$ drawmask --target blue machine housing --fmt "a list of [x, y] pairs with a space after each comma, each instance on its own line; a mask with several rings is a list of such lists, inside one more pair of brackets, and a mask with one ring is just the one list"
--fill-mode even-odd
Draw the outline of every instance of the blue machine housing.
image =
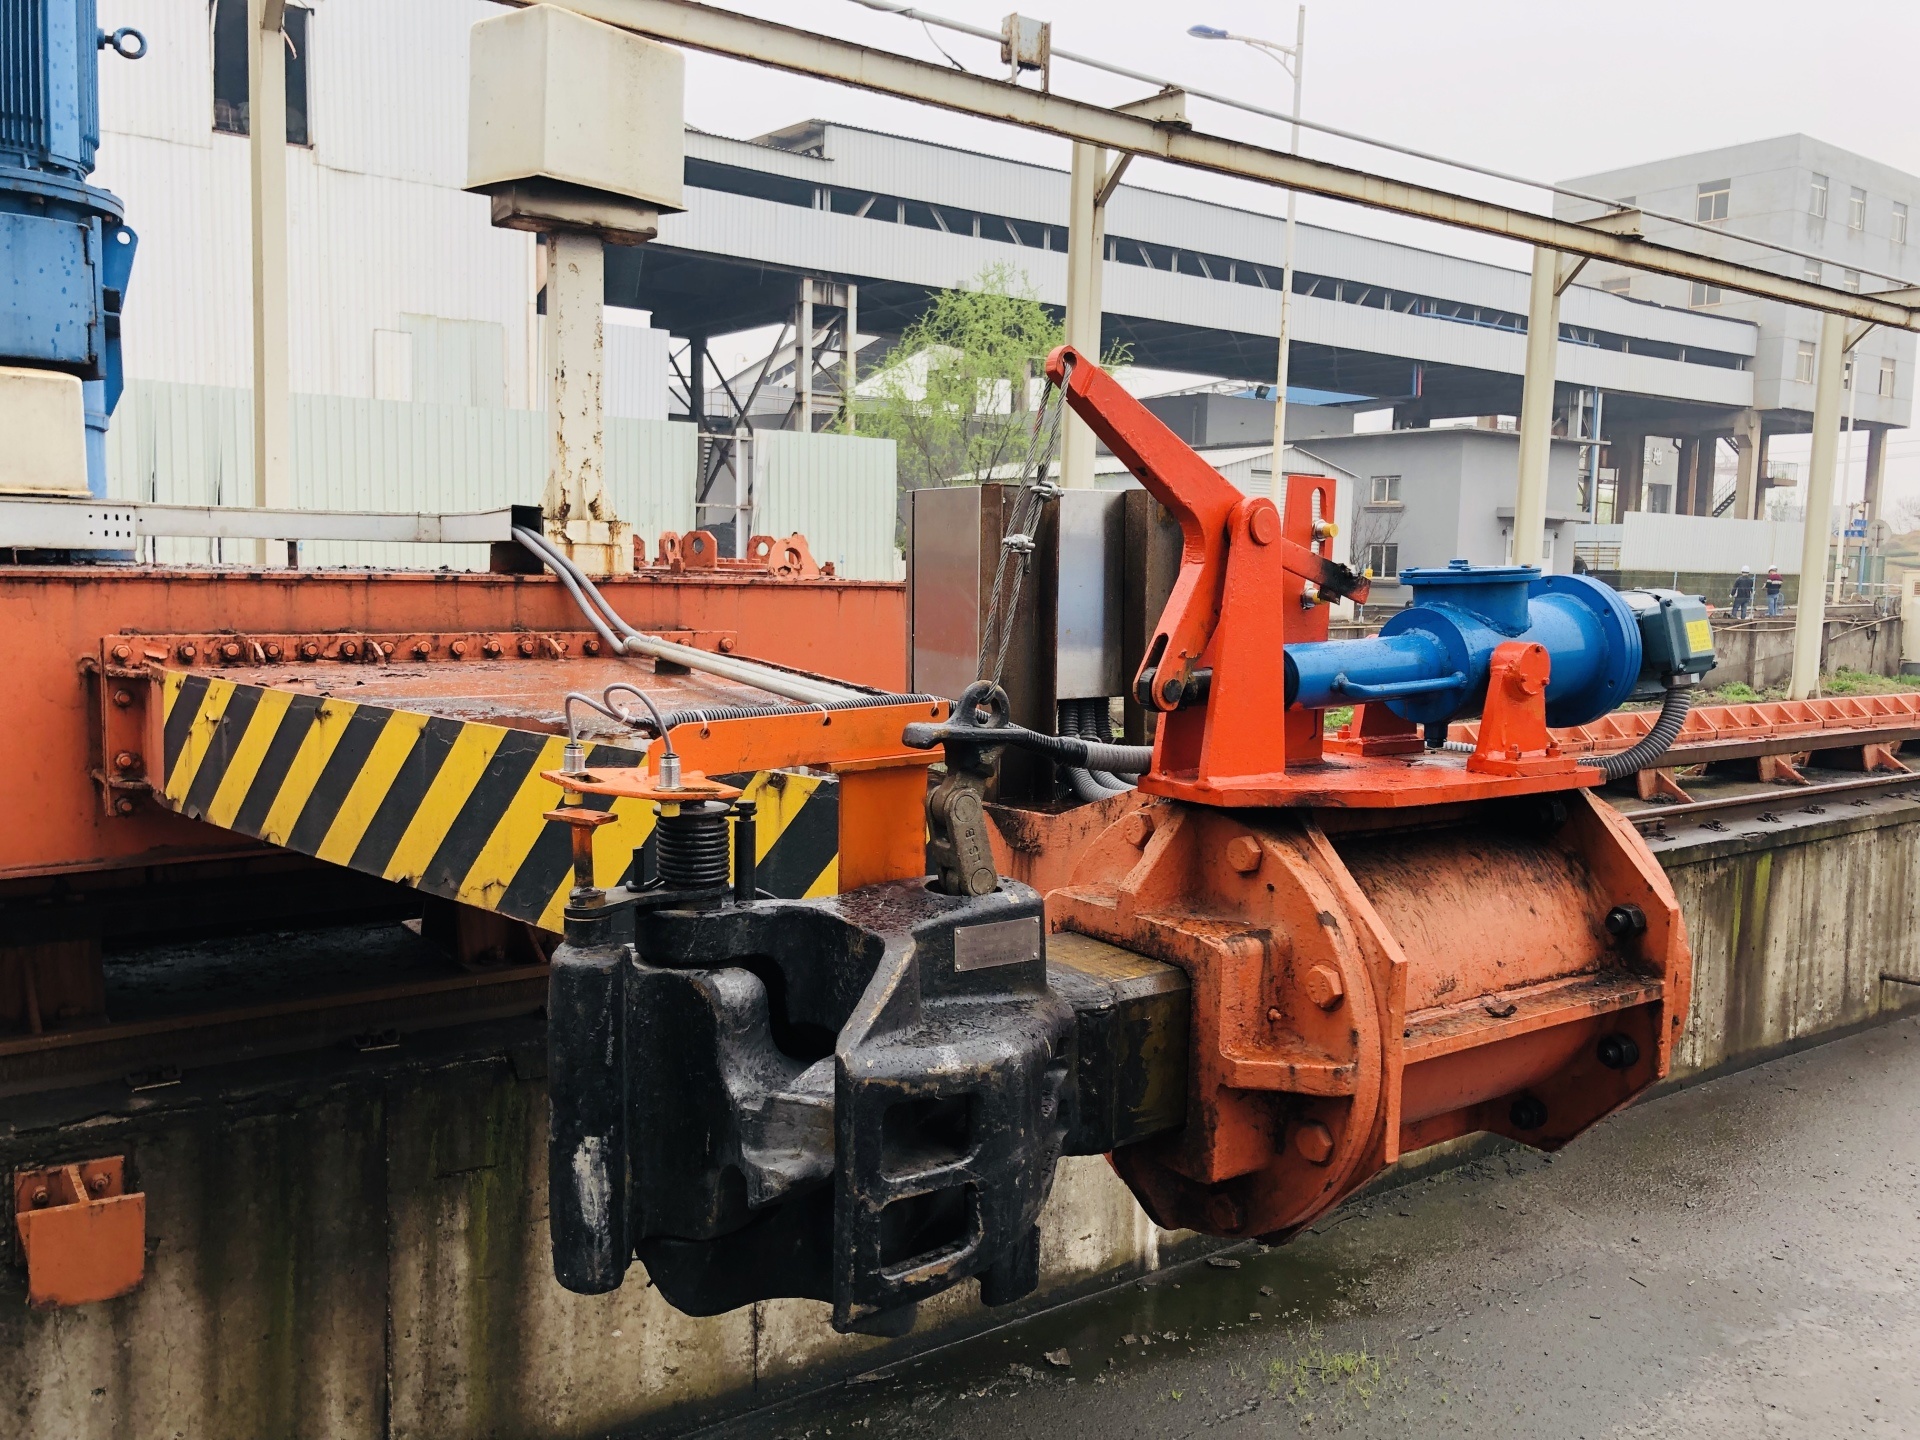
[[117, 196], [88, 183], [98, 143], [98, 51], [109, 46], [133, 59], [144, 53], [145, 40], [130, 30], [108, 36], [97, 28], [96, 0], [7, 0], [0, 4], [0, 364], [53, 369], [76, 375], [84, 382], [89, 483], [94, 494], [105, 496], [105, 428], [121, 392], [120, 315], [137, 243]]
[[1318, 710], [1359, 703], [1383, 703], [1406, 720], [1433, 725], [1479, 710], [1484, 702], [1493, 651], [1510, 640], [1539, 643], [1549, 652], [1551, 666], [1545, 706], [1549, 725], [1582, 725], [1616, 708], [1632, 694], [1642, 669], [1642, 638], [1635, 614], [1615, 590], [1583, 575], [1543, 575], [1536, 567], [1521, 566], [1476, 567], [1457, 559], [1446, 567], [1403, 570], [1398, 578], [1414, 591], [1414, 603], [1388, 620], [1376, 638], [1292, 644], [1285, 649], [1287, 703]]

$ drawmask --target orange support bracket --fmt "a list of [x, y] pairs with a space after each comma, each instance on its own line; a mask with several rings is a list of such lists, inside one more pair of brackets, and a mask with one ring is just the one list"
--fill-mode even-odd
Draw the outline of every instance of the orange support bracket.
[[1474, 751], [1467, 761], [1468, 772], [1504, 776], [1541, 776], [1577, 771], [1578, 761], [1564, 753], [1547, 728], [1544, 697], [1550, 675], [1550, 655], [1541, 644], [1520, 641], [1507, 641], [1495, 648], [1490, 666], [1488, 690]]
[[66, 1307], [113, 1299], [131, 1292], [144, 1278], [145, 1240], [145, 1195], [125, 1192], [125, 1157], [115, 1156], [14, 1173], [15, 1225], [28, 1269], [29, 1303], [38, 1308]]

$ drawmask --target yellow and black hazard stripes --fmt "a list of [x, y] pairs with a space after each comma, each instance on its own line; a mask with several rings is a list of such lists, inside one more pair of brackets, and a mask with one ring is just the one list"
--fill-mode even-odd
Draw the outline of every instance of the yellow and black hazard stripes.
[[[184, 814], [305, 854], [556, 930], [572, 875], [567, 828], [544, 820], [559, 794], [540, 772], [561, 766], [563, 738], [171, 671], [164, 678], [163, 769], [157, 799]], [[833, 893], [837, 886], [837, 785], [830, 778], [783, 772], [731, 777], [756, 802], [759, 888], [788, 898]], [[651, 842], [653, 806], [623, 799], [610, 804], [616, 820], [596, 833], [598, 882], [609, 887], [629, 877], [636, 856]], [[641, 753], [624, 747], [594, 746], [588, 762], [598, 768], [636, 765]], [[609, 808], [607, 797], [587, 797], [590, 808]]]

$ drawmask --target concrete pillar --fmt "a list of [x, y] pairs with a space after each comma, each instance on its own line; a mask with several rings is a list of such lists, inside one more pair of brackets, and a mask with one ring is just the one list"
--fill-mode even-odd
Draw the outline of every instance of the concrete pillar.
[[1826, 541], [1829, 527], [1838, 452], [1846, 319], [1830, 313], [1823, 315], [1817, 355], [1816, 392], [1805, 499], [1801, 563], [1790, 699], [1811, 698], [1818, 689], [1825, 611]]
[[[1068, 239], [1068, 285], [1065, 340], [1088, 358], [1098, 359], [1101, 353], [1102, 317], [1102, 270], [1104, 247], [1104, 206], [1098, 202], [1109, 154], [1103, 147], [1075, 142], [1072, 153]], [[1061, 482], [1064, 488], [1092, 488], [1094, 484], [1095, 436], [1070, 408], [1063, 417]]]
[[[248, 0], [249, 68], [249, 133], [253, 322], [253, 379], [254, 507], [271, 509], [291, 509], [286, 130], [284, 0]], [[293, 558], [296, 546], [278, 553], [279, 542], [259, 541], [256, 561], [262, 565]]]
[[616, 521], [605, 491], [603, 392], [604, 370], [604, 242], [598, 234], [564, 232], [547, 234], [546, 343], [549, 370], [548, 403], [549, 469], [543, 503], [548, 534], [581, 566], [596, 574], [626, 573], [633, 568], [629, 527]]
[[1640, 510], [1644, 501], [1645, 435], [1623, 435], [1610, 444], [1612, 465], [1616, 472], [1615, 489], [1614, 523], [1619, 523], [1622, 515]]
[[688, 358], [689, 402], [689, 418], [699, 431], [705, 428], [707, 337], [703, 334], [697, 334], [689, 338]]
[[1757, 519], [1761, 484], [1760, 466], [1763, 448], [1763, 428], [1761, 414], [1757, 409], [1750, 408], [1743, 411], [1737, 419], [1734, 440], [1737, 451], [1738, 469], [1736, 498], [1733, 513], [1737, 519]]
[[858, 293], [856, 284], [848, 283], [846, 287], [845, 307], [843, 314], [843, 368], [841, 382], [843, 405], [843, 432], [850, 435], [856, 433], [855, 403], [857, 382], [857, 341]]
[[1692, 494], [1694, 474], [1697, 465], [1698, 437], [1683, 436], [1675, 438], [1678, 449], [1672, 510], [1675, 515], [1692, 514]]
[[802, 434], [812, 434], [814, 339], [813, 285], [810, 277], [803, 277], [800, 282], [800, 296], [798, 309], [795, 375], [796, 398], [798, 406], [798, 428]]
[[1529, 308], [1529, 322], [1520, 424], [1520, 452], [1513, 535], [1513, 564], [1540, 565], [1544, 557], [1545, 525], [1551, 434], [1553, 421], [1560, 299], [1558, 291], [1559, 252], [1537, 247], [1534, 252]]
[[1867, 431], [1867, 452], [1864, 497], [1868, 524], [1882, 517], [1882, 507], [1888, 432], [1884, 427], [1875, 426]]

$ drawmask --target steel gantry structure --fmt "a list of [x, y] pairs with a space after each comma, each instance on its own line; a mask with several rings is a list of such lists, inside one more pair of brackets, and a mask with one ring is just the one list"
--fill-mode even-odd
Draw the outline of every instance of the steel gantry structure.
[[[1752, 265], [1695, 253], [1641, 238], [1637, 213], [1628, 208], [1580, 223], [1203, 131], [1193, 126], [1176, 94], [1116, 108], [985, 76], [689, 0], [545, 0], [559, 7], [657, 41], [1054, 135], [1096, 150], [1239, 178], [1530, 245], [1534, 251], [1514, 545], [1515, 563], [1537, 562], [1544, 537], [1547, 446], [1559, 297], [1588, 260], [1602, 260], [1808, 308], [1823, 314], [1803, 552], [1806, 575], [1823, 573], [1824, 517], [1830, 508], [1837, 454], [1844, 351], [1876, 325], [1920, 332], [1920, 288], [1860, 294]], [[1824, 607], [1816, 585], [1799, 602], [1793, 694], [1802, 698], [1816, 689]], [[1069, 237], [1070, 255], [1091, 266], [1098, 237], [1085, 224]]]

